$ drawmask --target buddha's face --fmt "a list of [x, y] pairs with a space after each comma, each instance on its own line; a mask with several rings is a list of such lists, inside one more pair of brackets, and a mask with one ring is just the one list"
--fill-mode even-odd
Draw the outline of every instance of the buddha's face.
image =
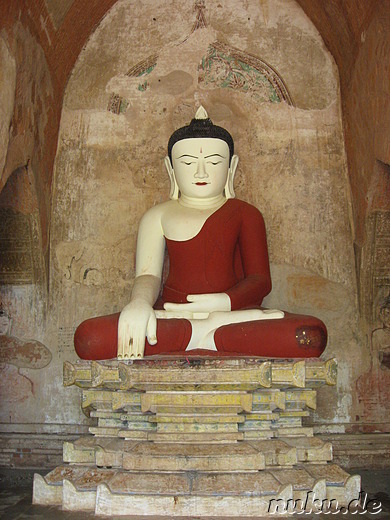
[[214, 138], [192, 138], [179, 141], [172, 147], [172, 163], [173, 169], [179, 189], [182, 195], [189, 197], [205, 199], [215, 197], [223, 193], [227, 180], [229, 169], [229, 148], [226, 142], [220, 139]]

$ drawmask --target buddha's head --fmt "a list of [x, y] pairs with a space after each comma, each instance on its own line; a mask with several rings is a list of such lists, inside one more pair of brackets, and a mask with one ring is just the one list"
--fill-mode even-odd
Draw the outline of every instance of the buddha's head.
[[165, 160], [166, 167], [171, 181], [170, 199], [178, 199], [180, 193], [188, 197], [206, 199], [214, 198], [224, 193], [227, 198], [234, 198], [233, 182], [239, 158], [234, 154], [234, 145], [232, 137], [228, 131], [212, 123], [203, 107], [200, 107], [191, 123], [175, 131], [170, 138], [168, 145], [168, 156]]

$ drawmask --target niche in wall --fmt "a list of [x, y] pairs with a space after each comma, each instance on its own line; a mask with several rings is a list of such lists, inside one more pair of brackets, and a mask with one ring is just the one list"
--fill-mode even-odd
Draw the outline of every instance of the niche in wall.
[[362, 261], [361, 284], [360, 291], [362, 298], [364, 317], [371, 326], [376, 326], [379, 319], [380, 308], [390, 291], [390, 276], [389, 269], [390, 247], [390, 165], [377, 159], [368, 194], [368, 214], [366, 222], [366, 237]]
[[40, 239], [39, 224], [36, 195], [27, 167], [21, 167], [14, 171], [9, 178], [0, 195], [0, 285], [16, 285], [35, 284], [42, 281], [42, 256], [40, 248]]

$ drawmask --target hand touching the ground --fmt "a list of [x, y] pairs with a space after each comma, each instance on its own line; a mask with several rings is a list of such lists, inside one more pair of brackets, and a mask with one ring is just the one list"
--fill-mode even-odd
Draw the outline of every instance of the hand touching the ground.
[[145, 339], [148, 339], [149, 344], [153, 345], [157, 343], [156, 329], [157, 325], [156, 316], [153, 307], [143, 300], [132, 300], [121, 312], [118, 325], [118, 358], [126, 359], [143, 358], [145, 347]]

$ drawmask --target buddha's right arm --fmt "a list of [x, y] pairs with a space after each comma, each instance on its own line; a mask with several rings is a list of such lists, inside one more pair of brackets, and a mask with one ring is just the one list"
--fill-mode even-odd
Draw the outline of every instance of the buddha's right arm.
[[153, 275], [144, 274], [146, 275], [140, 275], [136, 277], [134, 283], [132, 291], [131, 299], [130, 303], [135, 302], [133, 301], [148, 303], [152, 308], [158, 297], [160, 290], [161, 282], [161, 278]]
[[165, 242], [161, 227], [161, 213], [158, 207], [154, 207], [145, 214], [140, 223], [138, 233], [136, 257], [136, 276], [133, 287], [130, 303], [124, 307], [120, 315], [118, 326], [118, 357], [128, 358], [143, 357], [145, 346], [145, 338], [152, 345], [157, 343], [156, 331], [157, 323], [153, 306], [159, 294], [161, 282], [161, 276], [164, 258]]
[[160, 278], [150, 275], [142, 275], [135, 278], [131, 299], [128, 305], [125, 306], [120, 314], [118, 326], [118, 358], [134, 358], [143, 357], [145, 346], [145, 338], [148, 339], [149, 344], [153, 344], [157, 343], [156, 330], [157, 325], [155, 312], [153, 306], [158, 296], [160, 288]]

